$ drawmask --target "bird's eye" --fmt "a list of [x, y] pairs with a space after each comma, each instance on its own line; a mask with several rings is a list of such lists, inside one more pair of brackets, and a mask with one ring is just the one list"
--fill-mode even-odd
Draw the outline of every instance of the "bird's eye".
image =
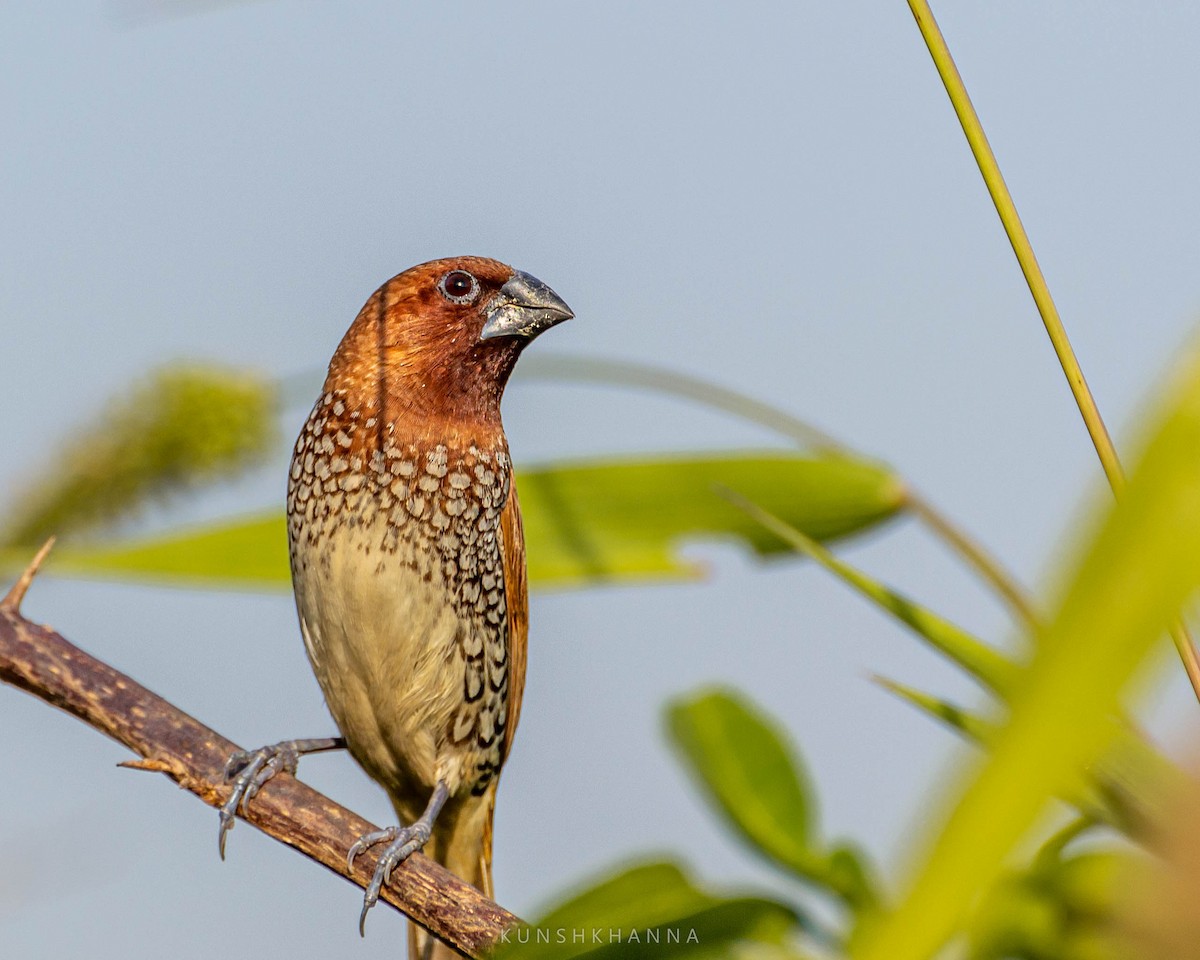
[[443, 276], [439, 282], [439, 290], [446, 299], [454, 303], [468, 303], [474, 300], [479, 292], [479, 283], [475, 276], [468, 272], [461, 270], [454, 270]]

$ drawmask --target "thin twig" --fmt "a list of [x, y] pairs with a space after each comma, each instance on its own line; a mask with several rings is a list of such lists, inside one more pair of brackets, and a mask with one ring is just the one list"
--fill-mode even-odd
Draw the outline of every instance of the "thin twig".
[[937, 535], [971, 565], [1010, 607], [1028, 629], [1033, 630], [1038, 626], [1038, 617], [1029, 596], [1012, 575], [973, 538], [942, 513], [932, 504], [910, 488], [906, 493], [906, 502], [910, 509]]
[[0, 609], [8, 609], [14, 612], [18, 611], [39, 569], [55, 543], [56, 538], [50, 537], [38, 551], [5, 596], [0, 602]]
[[[212, 807], [221, 807], [230, 793], [224, 779], [225, 762], [237, 746], [121, 673], [80, 650], [55, 631], [24, 619], [19, 608], [47, 545], [0, 604], [0, 679], [57, 706], [126, 746], [142, 758], [127, 765], [163, 773]], [[371, 880], [377, 857], [368, 853], [357, 858], [353, 873], [346, 872], [347, 851], [357, 838], [378, 828], [285, 773], [270, 780], [242, 815], [247, 822], [363, 888]], [[415, 854], [395, 870], [381, 897], [437, 936], [473, 958], [479, 958], [509, 928], [521, 921], [472, 887], [421, 854]]]
[[1181, 620], [1175, 622], [1170, 629], [1170, 636], [1180, 658], [1197, 699], [1200, 700], [1200, 662], [1195, 645], [1185, 624]]

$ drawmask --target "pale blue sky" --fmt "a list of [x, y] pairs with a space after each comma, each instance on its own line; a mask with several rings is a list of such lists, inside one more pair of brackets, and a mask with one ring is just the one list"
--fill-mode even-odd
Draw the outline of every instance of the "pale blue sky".
[[[540, 276], [568, 300], [578, 318], [537, 343], [538, 351], [653, 360], [762, 397], [891, 462], [1032, 583], [1046, 567], [1099, 469], [967, 149], [905, 3], [260, 3], [234, 4], [187, 16], [133, 17], [146, 3], [25, 2], [0, 5], [0, 234], [3, 250], [1, 387], [10, 455], [0, 460], [0, 492], [28, 473], [51, 442], [149, 365], [182, 356], [212, 358], [284, 375], [320, 368], [367, 295], [386, 277], [416, 262], [461, 252], [494, 256]], [[695, 546], [713, 570], [706, 584], [536, 595], [523, 726], [501, 788], [496, 847], [497, 899], [526, 915], [567, 883], [637, 850], [677, 851], [710, 880], [773, 882], [713, 826], [664, 747], [658, 712], [665, 697], [714, 678], [741, 685], [782, 718], [810, 761], [829, 834], [853, 833], [893, 866], [930, 811], [923, 785], [955, 755], [952, 738], [867, 682], [877, 672], [976, 703], [974, 691], [907, 636], [815, 570], [788, 562], [763, 568], [730, 547]], [[1185, 4], [977, 2], [936, 5], [1103, 409], [1119, 435], [1197, 317], [1199, 8]], [[358, 891], [242, 825], [218, 862], [215, 813], [157, 778], [115, 769], [126, 751], [15, 691], [0, 693], [0, 941], [6, 958], [109, 958], [208, 957], [250, 940], [258, 957], [397, 955], [403, 922], [381, 909], [357, 942]], [[245, 745], [332, 731], [304, 658], [290, 598], [207, 594], [44, 580], [27, 610]], [[517, 462], [571, 454], [756, 445], [771, 437], [682, 404], [602, 390], [521, 383], [519, 368], [505, 410]], [[1006, 637], [1004, 614], [913, 524], [847, 550], [855, 561], [991, 638]], [[373, 820], [391, 817], [382, 793], [345, 758], [310, 758], [301, 776]], [[210, 515], [282, 502], [281, 466], [174, 515]], [[1170, 744], [1194, 735], [1195, 711], [1176, 677], [1157, 693], [1156, 727]]]

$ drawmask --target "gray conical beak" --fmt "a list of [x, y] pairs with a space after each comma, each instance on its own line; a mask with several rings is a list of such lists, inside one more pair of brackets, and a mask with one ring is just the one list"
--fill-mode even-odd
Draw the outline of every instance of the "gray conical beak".
[[518, 271], [502, 287], [485, 309], [485, 321], [480, 334], [482, 340], [505, 336], [532, 339], [545, 330], [574, 316], [570, 308], [548, 285], [526, 273]]

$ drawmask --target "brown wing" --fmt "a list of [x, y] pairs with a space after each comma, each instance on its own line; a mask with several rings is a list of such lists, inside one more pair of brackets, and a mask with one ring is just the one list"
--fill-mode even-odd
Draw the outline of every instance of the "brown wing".
[[507, 721], [501, 758], [506, 758], [511, 748], [520, 713], [526, 671], [529, 618], [525, 544], [521, 516], [515, 482], [501, 516], [501, 542], [504, 566], [504, 577], [508, 627], [507, 635], [509, 671]]

